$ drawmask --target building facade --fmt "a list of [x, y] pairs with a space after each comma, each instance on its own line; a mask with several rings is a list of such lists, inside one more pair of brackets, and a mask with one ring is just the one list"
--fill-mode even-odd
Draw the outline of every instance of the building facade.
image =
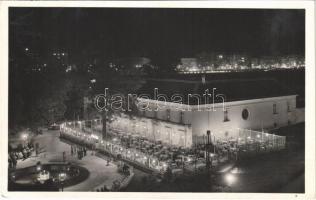
[[140, 109], [139, 115], [131, 118], [122, 116], [118, 118], [111, 123], [110, 127], [124, 132], [124, 133], [140, 135], [155, 141], [160, 141], [166, 144], [178, 146], [189, 147], [195, 144], [202, 143], [205, 141], [206, 130], [210, 130], [212, 134], [212, 139], [225, 141], [238, 138], [239, 129], [258, 130], [268, 130], [277, 128], [300, 122], [296, 107], [296, 95], [283, 93], [279, 96], [275, 96], [271, 90], [272, 97], [265, 97], [245, 99], [240, 100], [197, 105], [195, 104], [168, 102], [145, 98], [138, 98], [138, 101], [147, 105], [146, 109]]

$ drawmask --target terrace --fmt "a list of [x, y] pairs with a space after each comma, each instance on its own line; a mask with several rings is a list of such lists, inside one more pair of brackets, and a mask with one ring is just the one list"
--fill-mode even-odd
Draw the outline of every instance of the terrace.
[[158, 140], [156, 141], [150, 140], [140, 135], [131, 134], [119, 129], [110, 129], [106, 140], [102, 140], [98, 131], [94, 129], [89, 129], [82, 127], [75, 128], [74, 123], [79, 124], [85, 124], [82, 122], [66, 122], [61, 127], [61, 133], [60, 137], [71, 140], [80, 144], [86, 145], [103, 153], [109, 154], [119, 159], [122, 159], [155, 172], [163, 174], [169, 168], [174, 172], [184, 172], [184, 170], [195, 171], [206, 166], [206, 155], [210, 155], [210, 166], [215, 168], [222, 163], [229, 161], [234, 162], [238, 160], [249, 156], [281, 150], [285, 148], [285, 136], [280, 136], [263, 132], [243, 129], [239, 129], [238, 138], [231, 138], [226, 140], [220, 139], [215, 139], [211, 142], [206, 142], [203, 144], [196, 144], [190, 148], [178, 147], [164, 143]]

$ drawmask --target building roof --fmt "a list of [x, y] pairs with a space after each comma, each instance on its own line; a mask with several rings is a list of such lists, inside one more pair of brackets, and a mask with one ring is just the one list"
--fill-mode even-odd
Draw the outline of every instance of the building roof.
[[[181, 100], [183, 104], [195, 105], [200, 104], [210, 104], [213, 102], [212, 95], [206, 103], [205, 95], [203, 95], [208, 88], [209, 94], [212, 94], [213, 89], [216, 88], [214, 94], [217, 95], [222, 94], [225, 98], [225, 102], [229, 102], [236, 101], [256, 99], [265, 98], [285, 96], [292, 95], [296, 95], [294, 91], [281, 84], [277, 81], [273, 79], [241, 79], [219, 80], [206, 81], [204, 84], [200, 81], [190, 81], [170, 79], [148, 79], [144, 85], [138, 90], [138, 95], [142, 94], [146, 94], [147, 98], [151, 99], [155, 99], [154, 92], [157, 87], [159, 96], [163, 94], [167, 97], [167, 102], [172, 102], [176, 101], [171, 99], [173, 95], [178, 94], [182, 96], [183, 100]], [[213, 103], [219, 103], [223, 101], [221, 98], [215, 98]], [[201, 96], [198, 101], [197, 95]], [[179, 98], [175, 99], [179, 101]]]

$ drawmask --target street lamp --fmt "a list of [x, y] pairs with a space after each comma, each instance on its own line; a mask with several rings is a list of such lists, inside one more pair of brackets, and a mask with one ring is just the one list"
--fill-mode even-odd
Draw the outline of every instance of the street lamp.
[[28, 134], [24, 133], [23, 135], [22, 133], [22, 139], [25, 140], [28, 138]]
[[61, 191], [63, 191], [63, 184], [66, 178], [66, 173], [65, 172], [61, 172], [61, 174], [60, 172], [58, 176], [61, 187]]
[[229, 186], [230, 186], [236, 182], [236, 178], [234, 174], [230, 173], [229, 173], [225, 175], [225, 179], [228, 185]]
[[28, 138], [28, 134], [27, 133], [23, 133], [21, 136], [22, 139], [25, 147], [26, 143], [26, 142]]
[[42, 167], [41, 162], [37, 162], [36, 167], [36, 169], [38, 172], [41, 171]]
[[207, 143], [205, 151], [206, 149], [206, 163], [207, 177], [209, 181], [209, 184], [211, 184], [210, 179], [210, 154], [209, 150], [210, 144], [210, 137], [211, 131], [209, 130], [207, 130]]

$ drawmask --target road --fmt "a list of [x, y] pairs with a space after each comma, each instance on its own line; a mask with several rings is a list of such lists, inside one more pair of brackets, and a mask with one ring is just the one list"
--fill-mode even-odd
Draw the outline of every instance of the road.
[[86, 168], [90, 173], [89, 177], [84, 181], [78, 184], [68, 187], [64, 188], [64, 191], [94, 191], [99, 188], [105, 185], [109, 188], [111, 187], [114, 180], [120, 179], [123, 176], [117, 172], [117, 167], [114, 163], [110, 163], [110, 165], [106, 167], [106, 160], [93, 155], [91, 151], [88, 151], [86, 156], [81, 160], [78, 160], [76, 156], [72, 156], [70, 153], [71, 147], [69, 144], [60, 141], [59, 136], [59, 131], [44, 131], [42, 135], [35, 136], [34, 141], [39, 143], [40, 151], [41, 153], [37, 156], [33, 155], [29, 158], [23, 161], [21, 159], [17, 164], [17, 168], [22, 168], [34, 165], [39, 161], [43, 164], [47, 163], [58, 162], [62, 162], [62, 154], [65, 150], [66, 154], [66, 161], [79, 165]]

